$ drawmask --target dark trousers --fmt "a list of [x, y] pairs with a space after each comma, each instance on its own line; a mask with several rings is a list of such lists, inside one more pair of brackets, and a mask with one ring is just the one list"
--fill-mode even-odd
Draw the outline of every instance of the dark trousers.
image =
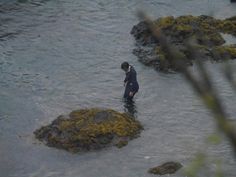
[[[125, 100], [129, 101], [133, 101], [132, 100], [134, 96], [137, 92], [137, 91], [132, 91], [132, 88], [128, 87], [125, 88], [124, 96], [123, 96]], [[131, 93], [129, 92], [133, 92], [133, 95], [132, 96], [128, 95]]]

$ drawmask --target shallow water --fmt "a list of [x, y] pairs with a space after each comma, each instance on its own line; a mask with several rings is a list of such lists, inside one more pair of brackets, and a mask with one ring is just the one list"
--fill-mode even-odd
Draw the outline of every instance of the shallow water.
[[[145, 171], [149, 168], [170, 160], [175, 160], [187, 165], [198, 151], [205, 150], [216, 158], [222, 159], [227, 176], [234, 176], [236, 172], [235, 167], [236, 163], [232, 156], [229, 144], [225, 142], [217, 146], [207, 146], [204, 139], [216, 129], [210, 113], [203, 106], [181, 75], [159, 73], [141, 64], [132, 53], [134, 46], [134, 40], [129, 33], [131, 29], [138, 21], [135, 15], [137, 9], [143, 9], [155, 18], [161, 16], [172, 15], [176, 16], [188, 14], [199, 15], [203, 14], [212, 15], [218, 18], [224, 18], [236, 15], [236, 5], [222, 0], [203, 1], [193, 0], [189, 1], [181, 0], [150, 0], [146, 1], [128, 0], [114, 1], [96, 0], [92, 1], [78, 0], [35, 0], [19, 4], [5, 0], [0, 2], [0, 98], [0, 177], [34, 177], [38, 176], [51, 177], [90, 177], [94, 176], [109, 177], [137, 177], [152, 176]], [[99, 107], [111, 108], [120, 111], [124, 111], [124, 105], [122, 101], [124, 73], [120, 69], [120, 64], [123, 60], [133, 64], [137, 70], [140, 90], [136, 97], [135, 102], [137, 117], [142, 123], [145, 129], [139, 138], [132, 141], [123, 149], [109, 148], [101, 151], [82, 154], [73, 154], [45, 146], [34, 139], [32, 132], [41, 126], [49, 123], [59, 115], [68, 113], [76, 108]], [[229, 116], [234, 117], [236, 113], [235, 107], [236, 99], [235, 94], [221, 75], [221, 64], [209, 63], [208, 67], [228, 111]], [[214, 164], [209, 167], [211, 172], [215, 168]], [[183, 176], [180, 172], [174, 175], [178, 177]], [[235, 62], [232, 62], [232, 66], [236, 66]]]

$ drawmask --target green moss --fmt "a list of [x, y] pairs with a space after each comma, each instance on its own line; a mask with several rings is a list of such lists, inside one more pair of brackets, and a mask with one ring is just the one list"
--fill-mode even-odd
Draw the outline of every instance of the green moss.
[[[227, 57], [234, 59], [236, 58], [235, 50], [235, 46], [221, 46], [226, 43], [224, 39], [220, 33], [225, 33], [230, 34], [236, 36], [236, 17], [229, 18], [224, 20], [216, 19], [210, 16], [200, 15], [202, 16], [196, 16], [188, 15], [186, 16], [182, 16], [175, 18], [171, 16], [162, 17], [158, 19], [153, 22], [155, 24], [158, 31], [162, 30], [161, 31], [170, 46], [174, 49], [179, 50], [178, 54], [170, 54], [175, 56], [174, 58], [181, 58], [181, 63], [177, 67], [177, 62], [172, 60], [173, 56], [161, 49], [160, 45], [162, 45], [164, 41], [153, 40], [149, 40], [150, 42], [145, 43], [145, 47], [150, 44], [150, 52], [146, 52], [146, 47], [144, 51], [140, 50], [140, 54], [138, 54], [140, 61], [159, 70], [166, 71], [170, 69], [176, 71], [184, 65], [189, 66], [195, 62], [191, 62], [196, 59], [196, 55], [192, 55], [193, 52], [190, 49], [189, 45], [189, 41], [193, 41], [192, 45], [203, 46], [200, 48], [196, 48], [195, 54], [196, 54], [202, 58], [216, 60], [223, 59]], [[149, 41], [144, 38], [148, 35], [148, 39], [153, 38], [151, 31], [150, 33], [144, 33], [147, 35], [143, 37], [143, 41]], [[150, 61], [149, 57], [149, 53], [153, 54], [153, 48], [154, 50], [154, 56], [150, 57], [155, 59], [155, 62]], [[142, 33], [143, 26], [140, 26], [140, 31], [137, 33]], [[136, 37], [137, 41], [141, 41], [140, 37]], [[181, 56], [176, 56], [181, 53]], [[161, 38], [158, 40], [162, 40]], [[145, 58], [147, 55], [147, 59]]]
[[65, 130], [66, 129], [72, 128], [73, 127], [74, 129], [75, 123], [73, 121], [65, 120], [61, 121], [62, 122], [58, 125], [58, 129], [61, 131]]
[[163, 28], [164, 29], [170, 27], [174, 24], [174, 17], [172, 16], [166, 16], [168, 17], [163, 17], [158, 19], [156, 23], [156, 25], [162, 29]]
[[214, 44], [217, 45], [221, 45], [225, 43], [225, 42], [223, 38], [220, 33], [212, 33], [210, 34], [209, 35], [210, 40], [211, 38], [211, 42], [212, 40]]
[[128, 143], [128, 141], [124, 140], [119, 141], [116, 145], [116, 147], [121, 148], [127, 145]]
[[226, 20], [234, 22], [236, 22], [236, 16], [232, 16], [232, 17], [225, 19]]
[[166, 58], [166, 54], [165, 53], [159, 45], [157, 48], [156, 46], [156, 53], [158, 57], [159, 63], [159, 70], [163, 71], [167, 71], [170, 67], [170, 63], [169, 62]]
[[[176, 18], [170, 17], [163, 17], [157, 20], [157, 27], [162, 28], [163, 32], [167, 37], [173, 45], [182, 46], [180, 49], [184, 54], [187, 59], [186, 62], [190, 61], [192, 56], [190, 55], [185, 46], [185, 42], [189, 40], [189, 38], [196, 38], [196, 45], [203, 46], [198, 49], [198, 53], [202, 54], [202, 57], [213, 57], [216, 61], [218, 58], [214, 58], [216, 55], [211, 55], [211, 50], [216, 51], [221, 58], [225, 58], [227, 56], [231, 58], [236, 58], [235, 46], [221, 46], [226, 42], [220, 33], [226, 33], [236, 35], [236, 22], [235, 17], [229, 19], [223, 20], [216, 19], [212, 17], [208, 16], [193, 16], [189, 15], [187, 16], [181, 16]], [[160, 62], [160, 70], [164, 70], [167, 68], [171, 68], [175, 69], [171, 63], [166, 59], [167, 54], [160, 48], [158, 43], [158, 45], [156, 48], [156, 52]]]
[[179, 170], [179, 169], [183, 167], [182, 164], [181, 164], [178, 162], [167, 162], [159, 166], [153, 167], [155, 168], [150, 168], [148, 171], [149, 173], [157, 175], [161, 175], [172, 174]]
[[161, 28], [164, 29], [169, 27], [173, 27], [174, 30], [186, 31], [199, 30], [204, 33], [209, 34], [219, 32], [234, 34], [236, 33], [236, 22], [235, 17], [230, 18], [225, 20], [221, 20], [208, 16], [195, 16], [189, 15], [187, 16], [182, 16], [175, 18], [171, 16], [163, 17], [160, 18], [155, 21], [156, 25]]
[[211, 17], [207, 16], [204, 17], [206, 18], [201, 18], [204, 16], [199, 16], [198, 18], [197, 16], [196, 24], [200, 27], [198, 28], [204, 31], [204, 32], [208, 34], [214, 31], [215, 32], [217, 32], [217, 27], [216, 29], [217, 25], [219, 25], [221, 22], [221, 20], [215, 19]]
[[200, 31], [202, 34], [207, 35], [210, 40], [214, 42], [215, 40], [218, 46], [219, 40], [222, 44], [222, 40], [219, 33], [220, 32], [231, 34], [236, 34], [236, 21], [229, 19], [223, 20], [219, 20], [209, 16], [195, 16], [189, 15], [187, 16], [182, 16], [175, 18], [171, 16], [163, 17], [160, 18], [155, 21], [155, 24], [165, 32], [169, 32], [166, 34], [170, 34], [174, 32], [179, 32], [183, 35], [187, 33], [189, 34], [193, 34]]
[[140, 127], [138, 126], [137, 122], [132, 120], [132, 118], [125, 114], [122, 114], [108, 110], [112, 112], [113, 116], [114, 116], [112, 120], [105, 121], [101, 123], [93, 123], [93, 122], [84, 127], [80, 130], [80, 133], [84, 134], [84, 136], [94, 136], [97, 134], [101, 134], [114, 133], [118, 136], [120, 137], [127, 136], [132, 136], [138, 131]]
[[229, 20], [222, 20], [221, 23], [220, 23], [216, 26], [219, 31], [225, 33], [229, 34], [236, 35], [236, 23]]
[[213, 17], [207, 16], [193, 16], [190, 15], [186, 16], [182, 16], [175, 18], [171, 17], [173, 16], [163, 17], [158, 19], [156, 25], [157, 23], [158, 27], [163, 28], [172, 27], [172, 30], [180, 31], [185, 32], [195, 32], [200, 31], [205, 34], [207, 35], [211, 35], [213, 33], [216, 37], [216, 33], [222, 32], [225, 33], [232, 34], [236, 34], [236, 21], [231, 19], [222, 20], [214, 19]]
[[236, 46], [234, 45], [230, 45], [228, 46], [219, 46], [214, 48], [214, 51], [217, 52], [218, 55], [223, 59], [229, 59], [227, 58], [235, 59], [236, 57]]
[[208, 50], [210, 50], [210, 48], [215, 46], [219, 46], [225, 43], [225, 41], [221, 34], [219, 33], [215, 33], [214, 32], [207, 34], [205, 33], [199, 34], [195, 36], [190, 35], [190, 38], [195, 39], [196, 39], [196, 43], [193, 44], [196, 45], [202, 46], [202, 50], [204, 48]]
[[174, 28], [174, 30], [181, 32], [188, 33], [192, 33], [193, 31], [192, 27], [190, 25], [186, 25], [182, 24], [183, 25], [176, 25]]
[[188, 16], [181, 16], [176, 18], [176, 23], [179, 24], [188, 24], [192, 23], [192, 22], [197, 20], [199, 18], [191, 15], [186, 15]]

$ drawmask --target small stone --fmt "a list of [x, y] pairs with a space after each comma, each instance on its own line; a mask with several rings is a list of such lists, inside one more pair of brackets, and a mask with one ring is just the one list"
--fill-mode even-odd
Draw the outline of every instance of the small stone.
[[167, 162], [159, 166], [153, 167], [155, 168], [151, 168], [147, 171], [152, 174], [161, 175], [172, 174], [179, 170], [181, 167], [182, 169], [182, 165], [178, 162]]

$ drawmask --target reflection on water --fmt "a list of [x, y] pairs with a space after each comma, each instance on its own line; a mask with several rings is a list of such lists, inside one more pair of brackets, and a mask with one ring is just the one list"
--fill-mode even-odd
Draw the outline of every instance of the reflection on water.
[[133, 117], [137, 118], [137, 112], [138, 114], [137, 109], [137, 108], [135, 104], [135, 101], [131, 100], [124, 100], [124, 112], [128, 113], [129, 114]]

